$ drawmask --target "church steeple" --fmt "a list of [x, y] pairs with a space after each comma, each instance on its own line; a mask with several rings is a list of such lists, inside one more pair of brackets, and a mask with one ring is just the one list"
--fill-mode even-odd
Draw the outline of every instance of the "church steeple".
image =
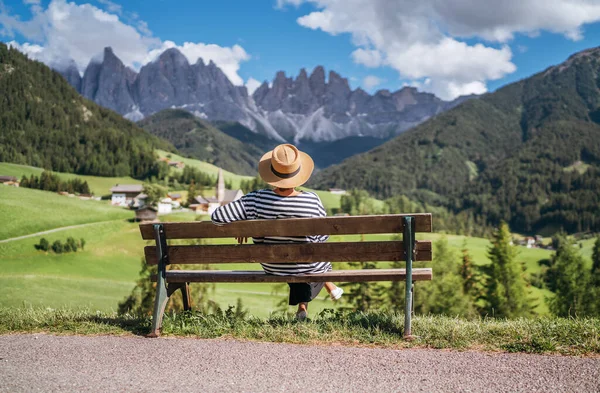
[[223, 169], [219, 168], [218, 175], [217, 187], [216, 192], [216, 197], [218, 201], [218, 202], [222, 202], [224, 200], [225, 194], [225, 187], [223, 175], [222, 170]]

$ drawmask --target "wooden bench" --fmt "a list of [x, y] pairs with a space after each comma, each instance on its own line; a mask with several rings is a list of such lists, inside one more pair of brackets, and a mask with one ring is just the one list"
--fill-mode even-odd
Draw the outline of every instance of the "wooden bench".
[[[430, 213], [415, 214], [308, 218], [273, 220], [249, 220], [218, 226], [210, 222], [192, 222], [153, 224], [139, 224], [143, 240], [155, 240], [156, 246], [145, 246], [145, 260], [150, 265], [158, 265], [158, 274], [154, 278], [157, 282], [151, 337], [159, 337], [165, 307], [169, 297], [177, 290], [182, 291], [184, 310], [190, 310], [189, 282], [240, 282], [263, 283], [296, 282], [327, 282], [404, 281], [411, 282], [432, 279], [432, 270], [428, 268], [412, 268], [412, 261], [432, 261], [432, 241], [426, 240], [415, 241], [415, 232], [432, 232], [432, 217]], [[266, 275], [263, 271], [197, 270], [168, 270], [169, 264], [266, 263], [307, 263], [320, 261], [343, 262], [388, 261], [406, 261], [406, 268], [398, 269], [338, 270], [334, 269], [328, 273], [287, 276]], [[166, 240], [249, 237], [372, 234], [396, 234], [403, 233], [402, 241], [328, 242], [324, 243], [259, 245], [168, 245]], [[408, 338], [411, 334], [412, 285], [406, 285], [404, 336]]]

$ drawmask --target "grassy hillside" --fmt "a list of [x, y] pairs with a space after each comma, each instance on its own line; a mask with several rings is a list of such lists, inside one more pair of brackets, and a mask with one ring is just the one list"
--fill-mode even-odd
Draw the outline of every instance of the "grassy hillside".
[[249, 143], [244, 143], [214, 127], [209, 123], [198, 118], [184, 110], [168, 109], [159, 112], [141, 121], [137, 124], [150, 133], [171, 142], [181, 153], [199, 160], [210, 163], [229, 171], [245, 175], [252, 175], [256, 173], [258, 162], [264, 151]]
[[562, 64], [447, 111], [368, 152], [351, 158], [336, 166], [328, 168], [317, 174], [309, 186], [320, 188], [336, 187], [365, 189], [376, 197], [385, 198], [404, 194], [415, 200], [441, 205], [458, 213], [472, 214], [478, 220], [485, 220], [487, 225], [497, 225], [500, 220], [508, 221], [512, 230], [523, 233], [548, 232], [562, 228], [569, 232], [600, 231], [600, 48], [594, 48], [574, 55]]
[[10, 49], [0, 41], [0, 148], [0, 161], [31, 165], [63, 172], [107, 176], [129, 176], [141, 178], [152, 174], [155, 165], [154, 148], [172, 149], [172, 145], [149, 134], [121, 116], [86, 99], [77, 93], [61, 75], [40, 62], [31, 60], [16, 49]]
[[[44, 235], [47, 241], [64, 240], [69, 236], [86, 239], [85, 251], [59, 255], [37, 251], [33, 246], [39, 242], [40, 236], [20, 240], [0, 243], [0, 286], [5, 290], [0, 292], [0, 306], [18, 306], [24, 303], [51, 307], [70, 306], [84, 306], [106, 311], [116, 309], [116, 305], [131, 291], [138, 276], [143, 247], [146, 243], [141, 238], [138, 225], [102, 212], [102, 209], [130, 215], [131, 213], [103, 205], [97, 211], [97, 204], [91, 201], [82, 201], [41, 191], [6, 187], [11, 193], [11, 200], [22, 200], [34, 206], [42, 200], [52, 201], [54, 208], [52, 216], [55, 221], [43, 227], [33, 223], [31, 217], [42, 213], [32, 207], [25, 207], [27, 214], [15, 214], [6, 222], [12, 222], [8, 237], [4, 232], [1, 238], [12, 237], [70, 223], [80, 223], [85, 216], [91, 222], [99, 218], [110, 221]], [[237, 284], [217, 284], [215, 293], [211, 295], [221, 306], [235, 305], [237, 298], [241, 298], [252, 314], [264, 317], [277, 308], [277, 303], [285, 299], [288, 291], [286, 286], [241, 283]], [[486, 239], [458, 236], [446, 236], [450, 245], [459, 254], [465, 240], [474, 262], [479, 265], [489, 263], [487, 252], [490, 242]], [[538, 260], [550, 257], [551, 251], [519, 247], [519, 260], [524, 263], [529, 273], [539, 272]], [[548, 312], [543, 298], [550, 293], [532, 287], [533, 296], [538, 304], [536, 311], [542, 315]], [[176, 221], [196, 219], [192, 213], [163, 216], [163, 220]], [[332, 307], [332, 302], [320, 299], [311, 304], [312, 312]], [[593, 240], [585, 240], [582, 251], [589, 264]], [[330, 242], [359, 240], [360, 236], [333, 236]], [[391, 235], [366, 235], [365, 240], [389, 240]], [[260, 268], [255, 264], [246, 265], [241, 264], [222, 268], [243, 269], [255, 269]], [[434, 233], [418, 235], [419, 239], [427, 238], [435, 241], [444, 235]], [[2, 208], [1, 215], [14, 210], [22, 212], [22, 208]], [[418, 283], [415, 296], [419, 296], [419, 288], [428, 283]], [[232, 243], [234, 239], [221, 239], [219, 243]]]
[[66, 226], [121, 219], [133, 218], [133, 212], [111, 206], [105, 201], [82, 200], [59, 195], [55, 193], [30, 189], [10, 187], [2, 185], [0, 189], [1, 200], [0, 207], [0, 217], [2, 217], [2, 224], [0, 228], [0, 240], [15, 237]]
[[[142, 180], [134, 179], [128, 176], [124, 177], [107, 177], [83, 175], [78, 175], [70, 173], [55, 172], [61, 179], [66, 180], [77, 178], [87, 182], [92, 192], [97, 196], [110, 195], [110, 189], [117, 184], [143, 184]], [[19, 180], [23, 175], [28, 176], [32, 175], [39, 176], [44, 170], [40, 168], [30, 166], [14, 164], [10, 163], [0, 162], [0, 175], [16, 176]]]
[[[187, 165], [197, 169], [208, 174], [216, 177], [218, 175], [219, 167], [209, 163], [200, 160], [182, 157], [182, 156], [162, 150], [157, 150], [158, 156], [161, 157], [171, 156], [170, 160], [183, 162]], [[231, 182], [233, 188], [239, 188], [240, 181], [245, 180], [251, 180], [254, 176], [246, 176], [240, 175], [224, 170], [223, 169], [223, 174], [226, 181]], [[182, 169], [171, 168], [174, 171], [182, 171]]]

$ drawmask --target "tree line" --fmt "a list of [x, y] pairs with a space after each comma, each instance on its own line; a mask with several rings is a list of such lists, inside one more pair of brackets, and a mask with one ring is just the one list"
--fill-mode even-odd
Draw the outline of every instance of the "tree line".
[[91, 193], [89, 186], [87, 182], [75, 177], [74, 179], [63, 180], [57, 175], [49, 171], [43, 171], [39, 177], [32, 174], [28, 177], [24, 175], [21, 179], [19, 185], [23, 187], [47, 191], [60, 192], [67, 192], [71, 194], [75, 193], [80, 194], [90, 195]]

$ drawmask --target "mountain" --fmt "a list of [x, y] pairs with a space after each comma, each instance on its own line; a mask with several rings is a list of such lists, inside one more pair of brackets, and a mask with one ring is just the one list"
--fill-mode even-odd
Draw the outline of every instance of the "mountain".
[[251, 143], [244, 143], [214, 127], [209, 123], [198, 118], [185, 110], [167, 109], [154, 114], [139, 122], [138, 125], [145, 129], [149, 133], [165, 139], [170, 142], [183, 154], [215, 165], [229, 171], [239, 174], [257, 176], [258, 161], [265, 152]]
[[[354, 136], [328, 142], [303, 141], [300, 146], [302, 150], [311, 155], [315, 163], [317, 169], [325, 168], [333, 164], [338, 163], [351, 156], [371, 149], [383, 143], [386, 140], [373, 137], [358, 137]], [[271, 150], [281, 142], [256, 133], [237, 122], [212, 122], [214, 126], [228, 135], [246, 144], [251, 144], [263, 152]]]
[[331, 142], [350, 137], [369, 137], [384, 140], [412, 127], [437, 114], [454, 107], [470, 97], [463, 97], [451, 102], [443, 101], [429, 93], [418, 92], [415, 88], [406, 87], [394, 92], [382, 89], [372, 96], [361, 89], [351, 90], [347, 80], [331, 70], [326, 81], [324, 67], [316, 67], [309, 76], [303, 68], [295, 79], [287, 77], [283, 72], [278, 72], [271, 85], [265, 82], [250, 96], [245, 87], [233, 85], [219, 67], [212, 62], [205, 64], [201, 58], [192, 65], [177, 48], [168, 49], [155, 60], [143, 66], [138, 73], [123, 65], [111, 48], [105, 48], [103, 54], [91, 60], [81, 79], [72, 66], [59, 70], [63, 75], [82, 95], [135, 121], [165, 109], [177, 108], [186, 110], [199, 118], [211, 121], [237, 122], [254, 132], [280, 142], [288, 141], [300, 144], [306, 141], [317, 142]]
[[330, 71], [326, 83], [324, 67], [317, 66], [309, 77], [303, 68], [296, 79], [286, 77], [283, 72], [278, 72], [270, 87], [265, 81], [252, 95], [261, 116], [285, 139], [297, 143], [305, 141], [322, 142], [329, 142], [349, 137], [365, 136], [385, 139], [395, 135], [422, 122], [430, 117], [449, 109], [461, 102], [463, 98], [452, 102], [445, 102], [429, 93], [422, 93], [411, 87], [405, 87], [393, 93], [387, 90], [381, 90], [372, 96], [361, 89], [351, 90], [347, 79], [342, 77], [334, 71]]
[[508, 221], [513, 230], [529, 233], [540, 231], [550, 233], [561, 228], [571, 232], [600, 231], [600, 47], [574, 54], [566, 62], [457, 107], [437, 116], [370, 151], [348, 159], [317, 174], [309, 185], [316, 187], [363, 188], [382, 199], [403, 194], [419, 200], [445, 206], [457, 212], [467, 212], [495, 226], [501, 220]]
[[121, 116], [84, 98], [57, 73], [41, 63], [31, 60], [15, 49], [10, 49], [0, 42], [0, 161], [31, 165], [57, 171], [102, 176], [132, 176], [141, 179], [153, 173], [156, 163], [154, 148], [173, 150], [171, 145], [154, 137]]

